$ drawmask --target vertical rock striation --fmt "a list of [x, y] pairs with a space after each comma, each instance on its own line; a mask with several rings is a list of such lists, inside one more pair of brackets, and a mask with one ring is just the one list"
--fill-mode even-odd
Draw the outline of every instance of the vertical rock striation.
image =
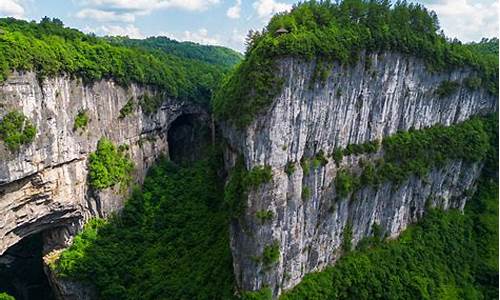
[[[347, 199], [337, 195], [333, 182], [339, 168], [358, 168], [359, 157], [349, 156], [344, 158], [339, 167], [332, 161], [305, 175], [300, 166], [301, 157], [311, 157], [320, 151], [331, 154], [334, 149], [383, 138], [401, 130], [420, 129], [437, 124], [450, 125], [466, 120], [472, 116], [490, 113], [498, 110], [498, 98], [481, 89], [472, 91], [463, 84], [452, 94], [441, 98], [436, 95], [436, 89], [444, 80], [462, 82], [475, 73], [470, 69], [462, 69], [444, 73], [429, 73], [421, 60], [394, 53], [364, 55], [355, 66], [343, 66], [333, 63], [331, 74], [324, 83], [310, 83], [316, 63], [295, 59], [284, 59], [279, 62], [280, 74], [285, 81], [283, 90], [269, 109], [244, 130], [234, 128], [227, 124], [222, 124], [223, 132], [229, 142], [228, 163], [238, 154], [242, 154], [248, 169], [258, 165], [270, 165], [273, 171], [273, 181], [249, 192], [246, 213], [231, 225], [231, 241], [236, 279], [243, 290], [257, 290], [267, 286], [271, 287], [275, 296], [297, 284], [306, 273], [320, 270], [335, 261], [340, 256], [343, 233], [347, 225], [351, 226], [353, 243], [370, 234], [374, 223], [378, 223], [389, 236], [394, 237], [424, 214], [426, 204], [445, 208], [463, 208], [468, 190], [474, 188], [474, 183], [480, 172], [481, 165], [454, 161], [442, 168], [432, 170], [425, 180], [413, 177], [398, 185], [388, 182], [376, 188], [363, 188]], [[280, 260], [272, 267], [263, 266], [259, 260], [265, 247], [277, 242], [279, 246]], [[269, 209], [275, 215], [271, 221], [262, 222], [256, 218], [256, 212]], [[284, 170], [288, 162], [294, 162], [297, 169], [290, 177]], [[310, 190], [310, 197], [302, 200], [302, 192], [305, 187]]]
[[[95, 150], [99, 139], [106, 136], [116, 144], [125, 144], [129, 146], [128, 153], [135, 164], [134, 181], [141, 181], [148, 166], [162, 153], [168, 153], [167, 138], [167, 131], [171, 123], [181, 114], [202, 113], [200, 109], [190, 104], [165, 98], [161, 107], [156, 113], [149, 115], [143, 114], [138, 103], [144, 93], [152, 95], [157, 94], [154, 89], [133, 84], [127, 88], [122, 87], [110, 80], [102, 80], [91, 85], [85, 85], [81, 81], [65, 76], [47, 79], [40, 82], [33, 72], [14, 74], [0, 86], [0, 118], [9, 111], [20, 110], [37, 126], [37, 134], [33, 143], [22, 147], [18, 152], [13, 153], [0, 143], [0, 242], [0, 254], [24, 237], [42, 231], [59, 227], [80, 227], [88, 218], [106, 215], [122, 207], [124, 196], [121, 192], [112, 188], [99, 192], [89, 190], [87, 183], [87, 159], [89, 154]], [[90, 120], [86, 128], [74, 130], [74, 121], [79, 111], [85, 111]], [[132, 114], [120, 119], [120, 111], [129, 100], [135, 103]]]

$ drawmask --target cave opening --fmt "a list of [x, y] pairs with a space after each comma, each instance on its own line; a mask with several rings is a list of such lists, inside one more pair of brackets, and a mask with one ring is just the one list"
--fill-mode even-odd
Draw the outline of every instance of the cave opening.
[[44, 271], [43, 256], [43, 233], [41, 232], [24, 238], [16, 244], [8, 249], [0, 258], [0, 292], [6, 292], [12, 296], [17, 300], [51, 300], [55, 299], [47, 277]]
[[209, 121], [207, 116], [200, 114], [185, 114], [178, 117], [170, 126], [168, 130], [168, 151], [170, 160], [176, 163], [185, 165], [203, 158], [210, 147], [212, 133], [209, 125]]

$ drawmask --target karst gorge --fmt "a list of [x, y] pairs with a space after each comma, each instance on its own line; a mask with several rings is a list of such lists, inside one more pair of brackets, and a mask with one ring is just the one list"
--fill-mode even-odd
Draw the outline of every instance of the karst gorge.
[[418, 4], [377, 0], [346, 0], [342, 1], [307, 1], [294, 5], [290, 11], [276, 14], [262, 30], [248, 33], [245, 55], [223, 47], [180, 42], [163, 37], [136, 39], [125, 37], [98, 37], [65, 26], [59, 19], [44, 18], [38, 23], [3, 17], [0, 23], [0, 299], [255, 299], [498, 299], [498, 38], [469, 43], [448, 39], [440, 30], [437, 14]]

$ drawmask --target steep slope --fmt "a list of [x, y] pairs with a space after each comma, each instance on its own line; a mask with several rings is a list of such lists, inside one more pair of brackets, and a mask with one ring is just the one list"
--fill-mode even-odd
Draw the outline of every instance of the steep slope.
[[[96, 150], [99, 140], [106, 138], [116, 145], [121, 145], [118, 151], [131, 159], [135, 167], [132, 177], [134, 182], [140, 182], [149, 166], [162, 153], [168, 153], [168, 131], [174, 121], [181, 115], [189, 115], [208, 123], [209, 117], [207, 111], [211, 91], [224, 71], [225, 67], [177, 57], [166, 53], [154, 53], [147, 50], [113, 45], [103, 39], [86, 35], [76, 30], [64, 27], [59, 20], [45, 18], [38, 24], [8, 18], [0, 20], [0, 37], [2, 80], [0, 88], [0, 211], [3, 216], [0, 226], [0, 254], [24, 237], [41, 232], [55, 235], [54, 247], [59, 247], [68, 242], [73, 234], [91, 217], [106, 216], [122, 207], [127, 188], [114, 185], [116, 174], [102, 174], [105, 170], [95, 170], [89, 178], [89, 155]], [[89, 179], [95, 179], [96, 185], [89, 187]], [[110, 180], [102, 179], [109, 175]]]
[[[76, 237], [74, 243], [52, 267], [59, 278], [74, 280], [89, 283], [95, 287], [99, 299], [234, 299], [234, 281], [231, 252], [229, 247], [228, 212], [223, 202], [223, 185], [220, 152], [206, 147], [209, 153], [201, 159], [191, 164], [181, 166], [166, 159], [160, 160], [147, 174], [143, 187], [135, 190], [120, 216], [107, 221], [97, 220], [87, 225], [81, 234]], [[61, 293], [68, 299], [73, 295], [66, 290]], [[90, 297], [76, 297], [80, 299], [93, 299]]]
[[[0, 231], [1, 240], [0, 253], [25, 236], [51, 228], [62, 226], [80, 225], [91, 216], [105, 216], [121, 207], [123, 203], [123, 194], [117, 190], [100, 192], [94, 195], [89, 188], [87, 178], [89, 153], [95, 151], [98, 141], [103, 137], [107, 137], [115, 143], [128, 145], [128, 152], [135, 165], [135, 181], [140, 180], [147, 169], [159, 154], [168, 152], [166, 132], [170, 124], [180, 115], [191, 113], [204, 113], [199, 109], [191, 104], [166, 98], [162, 99], [162, 108], [150, 115], [145, 115], [139, 106], [133, 109], [130, 115], [121, 120], [119, 111], [130, 101], [137, 104], [143, 96], [154, 91], [134, 84], [125, 89], [118, 86], [112, 81], [99, 81], [90, 86], [86, 86], [77, 81], [64, 77], [48, 79], [40, 86], [34, 73], [29, 72], [12, 76], [0, 87], [3, 109], [10, 111], [21, 110], [36, 126], [38, 132], [33, 142], [14, 153], [2, 145], [0, 167], [2, 225]], [[75, 119], [82, 110], [89, 120], [85, 128], [75, 130]]]
[[[234, 166], [240, 155], [246, 168], [253, 177], [256, 170], [271, 170], [272, 180], [262, 178], [255, 187], [242, 182], [243, 192], [230, 197], [239, 208], [231, 227], [231, 239], [236, 279], [241, 289], [254, 291], [270, 288], [274, 296], [296, 285], [307, 273], [320, 270], [333, 263], [345, 252], [343, 245], [355, 245], [363, 238], [371, 235], [375, 226], [390, 237], [395, 237], [410, 224], [418, 220], [429, 207], [462, 209], [475, 187], [485, 154], [480, 145], [485, 146], [487, 139], [482, 121], [465, 121], [474, 116], [498, 112], [498, 59], [476, 53], [474, 47], [451, 43], [436, 33], [438, 29], [436, 17], [417, 5], [401, 3], [391, 8], [387, 3], [351, 1], [334, 4], [311, 1], [295, 7], [290, 13], [276, 16], [262, 33], [255, 34], [244, 61], [225, 81], [216, 96], [214, 106], [229, 144], [228, 167]], [[287, 33], [277, 34], [277, 28], [285, 28]]]
[[[310, 79], [314, 65], [290, 60], [282, 61], [281, 71], [286, 80], [282, 94], [276, 98], [271, 109], [243, 131], [225, 128], [224, 132], [235, 152], [243, 155], [248, 169], [263, 165], [271, 166], [273, 173], [272, 182], [249, 192], [245, 214], [232, 227], [232, 243], [236, 275], [243, 289], [254, 290], [269, 285], [277, 293], [298, 283], [304, 274], [321, 269], [338, 258], [346, 227], [351, 226], [353, 244], [371, 233], [372, 225], [377, 222], [389, 236], [395, 236], [422, 215], [430, 198], [432, 206], [462, 208], [466, 200], [465, 192], [473, 188], [482, 164], [466, 162], [460, 159], [447, 161], [445, 165], [426, 173], [424, 178], [403, 176], [400, 183], [386, 182], [374, 187], [363, 187], [358, 191], [347, 190], [347, 195], [342, 195], [335, 183], [340, 171], [359, 172], [364, 163], [385, 157], [383, 151], [372, 154], [347, 155], [336, 164], [331, 156], [325, 163], [313, 161], [319, 156], [333, 154], [338, 149], [343, 149], [350, 145], [383, 139], [399, 131], [423, 128], [438, 124], [451, 125], [466, 120], [472, 116], [494, 112], [498, 107], [497, 98], [484, 91], [472, 92], [462, 88], [451, 96], [441, 99], [434, 95], [436, 87], [443, 80], [461, 80], [471, 74], [466, 71], [443, 75], [431, 75], [422, 69], [423, 63], [394, 54], [385, 54], [383, 59], [377, 55], [371, 55], [375, 76], [365, 72], [363, 60], [354, 68], [344, 69], [335, 65], [324, 87], [308, 88], [307, 84]], [[271, 269], [252, 258], [262, 256], [266, 248], [277, 242], [281, 259]], [[274, 217], [268, 222], [262, 223], [256, 216], [257, 211], [271, 211]], [[287, 175], [286, 168], [293, 163], [295, 171]], [[343, 92], [341, 96], [334, 95], [340, 88]]]
[[[16, 255], [14, 244], [27, 237], [42, 237], [46, 263], [56, 269], [50, 280], [59, 297], [84, 299], [149, 298], [227, 298], [233, 296], [274, 298], [297, 285], [307, 273], [325, 270], [362, 240], [379, 234], [394, 238], [432, 208], [462, 210], [474, 193], [489, 147], [489, 125], [498, 111], [498, 57], [484, 53], [484, 44], [464, 45], [440, 35], [436, 16], [418, 5], [399, 3], [391, 7], [387, 1], [349, 0], [338, 3], [309, 1], [295, 7], [290, 13], [276, 15], [263, 32], [254, 34], [243, 62], [225, 79], [211, 104], [210, 96], [227, 68], [213, 63], [226, 62], [226, 54], [201, 58], [214, 49], [185, 44], [171, 46], [169, 40], [153, 39], [144, 42], [117, 39], [110, 41], [65, 28], [59, 20], [46, 18], [39, 24], [0, 18], [0, 211], [4, 216], [0, 224], [0, 254], [12, 249], [0, 262], [7, 265]], [[107, 223], [96, 219], [83, 231], [72, 248], [59, 256], [89, 219], [109, 216], [123, 207], [131, 182], [142, 182], [146, 169], [164, 152], [183, 168], [163, 161], [153, 172], [141, 193], [135, 193], [124, 213]], [[184, 166], [202, 157], [212, 141], [224, 147], [224, 172], [208, 164], [190, 168]], [[212, 103], [225, 142], [214, 139], [215, 127], [207, 110]], [[230, 290], [234, 279], [228, 271], [231, 262], [224, 227], [228, 225], [236, 291]], [[228, 175], [223, 197], [220, 181]], [[176, 55], [185, 46], [189, 53]], [[176, 269], [176, 260], [182, 261], [182, 268]]]
[[220, 66], [224, 66], [228, 68], [232, 67], [242, 60], [242, 55], [235, 51], [224, 47], [207, 45], [202, 45], [191, 42], [180, 42], [161, 36], [159, 37], [151, 37], [142, 40], [125, 38], [123, 37], [108, 37], [110, 41], [121, 45], [141, 47], [150, 49], [163, 51], [177, 56], [201, 61]]

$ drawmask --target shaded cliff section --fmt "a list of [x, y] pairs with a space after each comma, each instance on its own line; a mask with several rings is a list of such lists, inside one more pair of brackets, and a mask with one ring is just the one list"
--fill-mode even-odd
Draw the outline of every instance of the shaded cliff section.
[[[360, 158], [368, 162], [380, 157], [384, 154], [345, 156], [338, 166], [332, 160], [310, 172], [304, 172], [299, 161], [304, 157], [313, 157], [321, 151], [328, 154], [352, 144], [359, 144], [382, 139], [399, 131], [424, 128], [438, 124], [449, 126], [464, 121], [473, 116], [498, 112], [498, 98], [482, 89], [471, 90], [462, 83], [476, 73], [466, 68], [443, 73], [428, 73], [424, 61], [395, 53], [362, 55], [358, 63], [352, 66], [327, 63], [330, 73], [324, 82], [313, 82], [312, 78], [318, 63], [289, 58], [278, 61], [281, 76], [284, 80], [284, 87], [267, 112], [257, 117], [251, 125], [242, 130], [223, 123], [223, 133], [228, 140], [227, 163], [230, 169], [238, 155], [243, 155], [248, 170], [260, 165], [272, 166], [273, 181], [249, 192], [244, 215], [231, 225], [231, 244], [236, 278], [241, 289], [254, 291], [269, 287], [275, 296], [294, 286], [309, 272], [318, 271], [331, 264], [341, 255], [345, 231], [353, 234], [348, 239], [354, 245], [364, 237], [370, 235], [374, 224], [379, 225], [388, 236], [395, 237], [410, 224], [418, 220], [423, 214], [427, 205], [436, 207], [462, 209], [480, 173], [481, 164], [453, 161], [441, 168], [434, 168], [423, 180], [413, 176], [398, 184], [388, 182], [376, 188], [362, 188], [349, 197], [342, 197], [335, 189], [334, 181], [340, 169], [360, 169]], [[279, 258], [273, 266], [264, 266], [260, 259], [271, 246], [279, 249]], [[445, 96], [438, 96], [438, 87], [447, 81], [459, 83], [455, 91]], [[271, 211], [273, 218], [264, 222], [256, 215], [263, 211]], [[290, 176], [285, 172], [288, 162], [294, 163], [296, 169]], [[303, 197], [305, 189], [308, 197]]]
[[[60, 76], [39, 82], [35, 73], [27, 72], [14, 74], [0, 86], [0, 115], [16, 110], [23, 112], [37, 127], [37, 134], [32, 144], [23, 146], [18, 152], [11, 152], [0, 142], [0, 212], [3, 216], [0, 222], [0, 254], [23, 238], [49, 229], [66, 228], [69, 237], [91, 217], [104, 217], [121, 208], [125, 199], [123, 191], [112, 188], [101, 191], [90, 191], [87, 182], [87, 159], [89, 154], [95, 151], [99, 138], [106, 137], [116, 144], [128, 146], [127, 154], [133, 160], [135, 167], [133, 176], [134, 182], [141, 182], [147, 169], [161, 153], [168, 154], [168, 128], [178, 117], [186, 114], [192, 116], [203, 115], [203, 119], [207, 119], [206, 113], [199, 107], [192, 104], [167, 98], [154, 88], [132, 84], [125, 88], [110, 80], [102, 80], [86, 86], [81, 80]], [[142, 111], [141, 100], [154, 98], [158, 109], [150, 113]], [[90, 119], [84, 128], [74, 129], [75, 119], [80, 111]], [[130, 104], [127, 113], [123, 114], [123, 108]]]

